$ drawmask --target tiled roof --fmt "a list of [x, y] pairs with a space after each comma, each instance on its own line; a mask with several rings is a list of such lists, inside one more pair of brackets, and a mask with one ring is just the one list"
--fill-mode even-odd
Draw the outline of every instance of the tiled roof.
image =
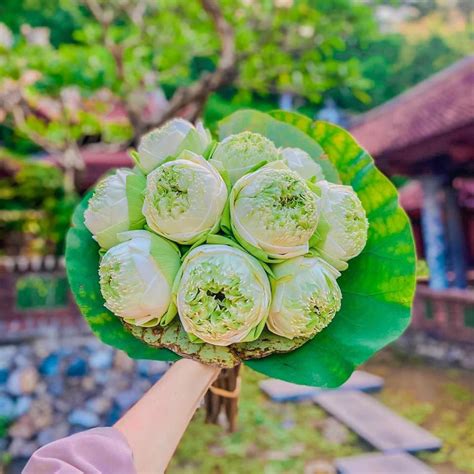
[[350, 128], [351, 132], [364, 147], [372, 154], [378, 157], [388, 152], [406, 149], [413, 145], [419, 144], [430, 138], [439, 136], [470, 124], [474, 124], [474, 56], [469, 56], [451, 66], [384, 104], [356, 118]]

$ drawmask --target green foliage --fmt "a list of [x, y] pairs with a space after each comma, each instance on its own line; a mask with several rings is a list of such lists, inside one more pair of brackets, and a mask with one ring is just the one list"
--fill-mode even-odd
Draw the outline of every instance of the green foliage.
[[[473, 403], [474, 395], [469, 378], [471, 374], [466, 371], [461, 372], [443, 369], [434, 369], [408, 358], [403, 361], [403, 366], [393, 367], [386, 376], [387, 385], [380, 395], [381, 401], [395, 411], [415, 423], [421, 425], [440, 438], [443, 444], [439, 451], [431, 453], [426, 452], [419, 455], [423, 461], [428, 462], [437, 472], [439, 463], [441, 472], [463, 472], [470, 473], [474, 472], [474, 466], [472, 462], [474, 455], [474, 412]], [[390, 362], [383, 358], [384, 371], [390, 366]], [[412, 377], [416, 379], [416, 383], [408, 382]]]
[[11, 423], [11, 420], [8, 418], [4, 417], [0, 417], [0, 439], [5, 438], [8, 434], [8, 429]]
[[36, 27], [48, 27], [51, 32], [51, 41], [53, 45], [57, 46], [62, 43], [71, 41], [73, 32], [78, 26], [73, 16], [64, 7], [64, 1], [60, 0], [24, 0], [20, 1], [14, 0], [3, 0], [0, 4], [0, 19], [12, 29], [15, 34], [18, 34], [22, 25], [27, 24]]
[[21, 310], [30, 309], [48, 309], [67, 306], [68, 302], [68, 286], [66, 278], [49, 275], [28, 275], [18, 279], [16, 284], [17, 298], [16, 306]]
[[4, 241], [8, 240], [8, 236], [15, 232], [19, 232], [31, 236], [35, 242], [35, 248], [29, 250], [42, 253], [47, 252], [62, 253], [66, 233], [74, 207], [77, 203], [77, 198], [73, 195], [65, 195], [63, 187], [63, 174], [60, 169], [48, 163], [37, 161], [13, 158], [4, 151], [0, 151], [4, 165], [10, 170], [6, 176], [0, 179], [0, 211], [13, 211], [6, 214], [0, 221], [0, 240]]
[[465, 387], [455, 383], [451, 382], [446, 384], [444, 388], [448, 395], [453, 398], [457, 402], [463, 402], [472, 403], [474, 400], [474, 394], [469, 390]]
[[427, 263], [426, 260], [420, 259], [417, 260], [416, 269], [416, 275], [417, 279], [426, 280], [428, 280], [430, 275], [430, 271]]
[[[421, 2], [413, 2], [409, 0], [392, 0], [392, 6], [397, 7], [409, 6], [418, 12], [407, 17], [394, 32], [373, 31], [370, 38], [353, 36], [344, 51], [336, 53], [337, 58], [353, 58], [359, 61], [362, 77], [369, 81], [369, 86], [363, 91], [353, 93], [346, 88], [342, 87], [329, 91], [329, 95], [343, 108], [355, 111], [364, 111], [385, 102], [452, 64], [470, 53], [472, 40], [469, 24], [472, 11], [464, 0], [449, 2], [441, 0], [432, 0]], [[401, 12], [394, 10], [395, 15]]]
[[47, 165], [40, 163], [29, 162], [29, 163], [21, 167], [15, 176], [15, 191], [16, 197], [22, 199], [32, 207], [37, 206], [43, 201], [49, 197], [55, 196], [62, 188], [63, 177], [61, 172], [58, 168], [51, 165]]
[[422, 455], [423, 459], [433, 464], [449, 463], [453, 464], [456, 468], [468, 473], [474, 473], [474, 466], [472, 462], [474, 458], [474, 411], [471, 403], [470, 407], [466, 405], [464, 414], [461, 410], [443, 410], [439, 415], [438, 420], [433, 430], [434, 434], [438, 435], [443, 441], [443, 445], [440, 451], [433, 453], [427, 453]]
[[[201, 71], [213, 69], [218, 59], [219, 42], [214, 27], [198, 1], [166, 0], [146, 3], [145, 15], [137, 22], [123, 9], [108, 6], [116, 15], [107, 29], [92, 17], [91, 13], [78, 2], [67, 0], [48, 2], [41, 0], [30, 0], [14, 15], [12, 1], [8, 0], [4, 6], [5, 11], [4, 21], [17, 33], [21, 22], [50, 26], [55, 34], [52, 46], [31, 45], [18, 35], [12, 50], [0, 51], [0, 76], [19, 79], [25, 70], [38, 70], [42, 76], [34, 85], [34, 93], [56, 96], [62, 88], [73, 85], [79, 87], [84, 98], [105, 86], [125, 102], [137, 91], [152, 90], [159, 86], [188, 84], [196, 78]], [[366, 38], [376, 27], [372, 10], [351, 0], [341, 0], [320, 5], [310, 1], [298, 1], [290, 8], [269, 2], [250, 3], [221, 0], [220, 4], [226, 17], [235, 29], [236, 47], [239, 59], [237, 87], [240, 93], [255, 92], [265, 94], [288, 90], [318, 102], [327, 89], [343, 86], [349, 90], [363, 90], [368, 84], [360, 75], [357, 61], [352, 58], [336, 57], [336, 52], [345, 50], [347, 41], [354, 36]], [[54, 8], [67, 31], [60, 32], [51, 13]], [[117, 63], [116, 52], [120, 49], [122, 58]], [[99, 2], [104, 11], [108, 11], [106, 5]]]

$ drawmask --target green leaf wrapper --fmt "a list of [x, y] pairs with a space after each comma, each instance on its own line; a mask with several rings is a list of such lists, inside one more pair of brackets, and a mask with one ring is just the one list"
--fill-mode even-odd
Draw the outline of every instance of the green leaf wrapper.
[[[337, 280], [342, 292], [342, 307], [329, 325], [310, 340], [303, 338], [287, 339], [271, 333], [265, 328], [257, 340], [224, 347], [192, 343], [176, 317], [165, 327], [142, 328], [126, 325], [103, 307], [103, 300], [99, 290], [97, 269], [99, 260], [98, 247], [83, 223], [83, 214], [87, 201], [87, 195], [75, 211], [72, 227], [68, 234], [66, 256], [68, 276], [76, 301], [95, 334], [104, 342], [127, 352], [131, 357], [161, 360], [176, 360], [180, 355], [222, 367], [231, 367], [243, 361], [252, 368], [266, 375], [301, 384], [324, 387], [335, 387], [343, 383], [357, 366], [400, 335], [409, 323], [411, 306], [415, 288], [415, 254], [413, 238], [408, 218], [399, 205], [397, 191], [387, 178], [376, 168], [372, 159], [357, 143], [349, 133], [338, 127], [324, 122], [314, 122], [297, 114], [280, 111], [272, 112], [272, 116], [250, 110], [236, 112], [221, 123], [220, 138], [246, 130], [261, 133], [281, 147], [297, 147], [303, 149], [321, 166], [328, 181], [352, 186], [362, 203], [369, 221], [368, 240], [361, 254], [349, 262], [349, 269]], [[220, 228], [228, 229], [225, 211]]]

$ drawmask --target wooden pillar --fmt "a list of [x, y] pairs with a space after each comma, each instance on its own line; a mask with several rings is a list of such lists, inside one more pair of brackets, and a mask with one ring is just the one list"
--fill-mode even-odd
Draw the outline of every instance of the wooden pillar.
[[447, 226], [447, 235], [448, 239], [449, 253], [455, 277], [454, 282], [454, 287], [463, 289], [467, 287], [467, 280], [466, 276], [467, 272], [465, 247], [466, 243], [464, 237], [460, 210], [458, 205], [456, 192], [451, 185], [445, 189], [446, 220]]
[[446, 246], [442, 210], [441, 202], [440, 202], [442, 187], [442, 179], [438, 176], [424, 176], [421, 180], [423, 189], [422, 228], [426, 259], [430, 270], [430, 287], [433, 289], [445, 289], [448, 287], [446, 262]]

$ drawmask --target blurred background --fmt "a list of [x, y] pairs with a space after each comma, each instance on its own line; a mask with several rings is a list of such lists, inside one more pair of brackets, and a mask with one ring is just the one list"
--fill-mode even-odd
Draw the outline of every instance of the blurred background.
[[413, 224], [419, 260], [418, 283], [411, 327], [397, 343], [378, 354], [359, 374], [363, 389], [374, 389], [372, 375], [376, 375], [378, 393], [367, 397], [368, 415], [383, 410], [375, 425], [391, 424], [382, 413], [403, 421], [407, 441], [418, 424], [428, 443], [394, 449], [415, 454], [396, 462], [419, 462], [390, 471], [390, 458], [358, 421], [352, 423], [335, 411], [314, 403], [314, 393], [278, 385], [269, 390], [261, 376], [245, 368], [238, 431], [224, 436], [225, 427], [204, 425], [202, 412], [197, 413], [169, 469], [169, 473], [313, 473], [356, 472], [351, 462], [369, 453], [378, 465], [364, 472], [474, 472], [474, 74], [472, 4], [469, 0], [26, 0], [1, 0], [0, 7], [0, 461], [3, 472], [19, 472], [30, 454], [42, 444], [90, 427], [112, 423], [166, 370], [167, 364], [133, 360], [102, 345], [89, 334], [69, 294], [63, 261], [64, 241], [73, 208], [87, 188], [109, 168], [132, 165], [128, 151], [146, 131], [177, 115], [193, 121], [201, 117], [214, 132], [220, 119], [238, 108], [289, 109], [347, 127], [399, 189], [401, 202]]

